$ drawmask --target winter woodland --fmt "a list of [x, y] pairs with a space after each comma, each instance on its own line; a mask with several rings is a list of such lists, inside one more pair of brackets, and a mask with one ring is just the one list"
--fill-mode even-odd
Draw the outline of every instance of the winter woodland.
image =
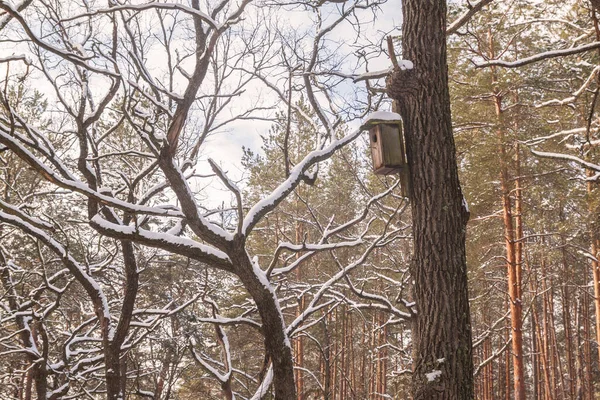
[[[12, 0], [0, 0], [0, 399], [174, 399], [459, 399], [595, 399], [600, 391], [600, 6], [599, 0], [485, 0], [471, 1], [415, 0]], [[364, 121], [394, 108], [404, 117], [412, 187], [401, 188], [399, 175], [374, 175]], [[463, 377], [462, 390], [449, 388], [456, 377]], [[429, 327], [440, 328], [439, 346]], [[438, 32], [429, 31], [431, 22], [443, 23]]]

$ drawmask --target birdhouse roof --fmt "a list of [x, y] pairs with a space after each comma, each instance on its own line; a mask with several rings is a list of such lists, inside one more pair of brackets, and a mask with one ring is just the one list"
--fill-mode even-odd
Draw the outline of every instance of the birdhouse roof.
[[394, 124], [400, 124], [402, 120], [400, 115], [398, 113], [385, 111], [375, 111], [367, 116], [362, 122], [361, 129], [368, 129], [373, 126], [383, 123]]

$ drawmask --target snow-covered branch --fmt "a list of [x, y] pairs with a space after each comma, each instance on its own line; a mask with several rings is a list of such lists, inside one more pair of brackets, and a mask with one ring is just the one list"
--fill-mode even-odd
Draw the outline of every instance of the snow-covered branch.
[[323, 149], [313, 151], [306, 156], [303, 160], [290, 171], [290, 176], [275, 190], [268, 196], [254, 205], [249, 211], [244, 219], [242, 230], [244, 235], [248, 235], [254, 227], [265, 215], [271, 211], [306, 178], [306, 174], [313, 165], [330, 157], [336, 151], [356, 139], [362, 132], [360, 129], [342, 138], [332, 142], [329, 146]]
[[549, 59], [578, 54], [600, 48], [600, 42], [594, 42], [585, 45], [564, 49], [545, 52], [533, 55], [528, 57], [513, 61], [491, 60], [481, 63], [475, 63], [476, 68], [482, 68], [494, 66], [498, 66], [506, 68], [516, 68], [537, 62]]

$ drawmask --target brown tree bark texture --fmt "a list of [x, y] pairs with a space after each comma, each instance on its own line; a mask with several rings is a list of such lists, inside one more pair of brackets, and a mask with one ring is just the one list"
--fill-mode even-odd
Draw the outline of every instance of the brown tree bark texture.
[[411, 270], [415, 284], [414, 295], [418, 307], [413, 326], [414, 363], [413, 384], [413, 395], [416, 400], [450, 399], [455, 400], [472, 399], [474, 395], [471, 333], [465, 250], [466, 223], [468, 216], [460, 187], [452, 131], [446, 53], [446, 2], [442, 0], [404, 0], [403, 5], [403, 58], [413, 62], [415, 68], [407, 71], [395, 70], [388, 80], [388, 95], [398, 101], [399, 110], [403, 118], [412, 187], [409, 194], [412, 207], [414, 254]]

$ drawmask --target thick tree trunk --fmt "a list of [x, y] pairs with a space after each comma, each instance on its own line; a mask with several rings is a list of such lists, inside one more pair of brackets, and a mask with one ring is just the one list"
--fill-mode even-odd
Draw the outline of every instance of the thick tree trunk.
[[105, 377], [107, 394], [106, 397], [107, 400], [115, 400], [122, 399], [124, 395], [121, 390], [121, 386], [120, 373], [121, 373], [120, 366], [119, 351], [112, 346], [108, 345], [110, 349], [105, 349], [105, 363], [106, 373]]
[[407, 71], [396, 69], [388, 80], [388, 93], [398, 104], [404, 123], [411, 183], [410, 193], [414, 238], [414, 257], [411, 270], [415, 285], [414, 294], [418, 309], [413, 328], [414, 363], [413, 384], [414, 399], [450, 399], [457, 400], [473, 398], [473, 376], [472, 349], [465, 252], [465, 235], [468, 216], [459, 183], [451, 121], [446, 54], [446, 2], [442, 0], [404, 0], [403, 5], [403, 57], [413, 62], [415, 68]]

